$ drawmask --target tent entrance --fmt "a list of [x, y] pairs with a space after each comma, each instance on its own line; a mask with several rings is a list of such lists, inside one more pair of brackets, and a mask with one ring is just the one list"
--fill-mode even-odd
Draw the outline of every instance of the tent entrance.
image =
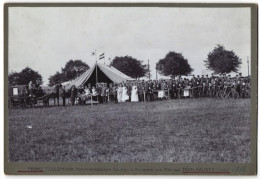
[[113, 83], [113, 81], [105, 75], [101, 69], [97, 66], [96, 67], [90, 76], [88, 80], [86, 81], [84, 85], [88, 85], [90, 82], [92, 87], [94, 85], [96, 84], [96, 69], [97, 67], [97, 73], [98, 83], [103, 83], [101, 82], [105, 83], [110, 84], [108, 83]]

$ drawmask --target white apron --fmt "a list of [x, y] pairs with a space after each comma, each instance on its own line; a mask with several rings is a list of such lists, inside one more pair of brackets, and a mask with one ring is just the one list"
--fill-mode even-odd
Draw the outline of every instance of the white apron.
[[118, 102], [122, 102], [122, 87], [118, 87], [117, 92], [117, 98]]
[[132, 88], [131, 95], [131, 102], [138, 102], [139, 101], [138, 98], [137, 86], [133, 86]]
[[122, 102], [126, 102], [124, 101], [129, 100], [129, 97], [127, 93], [127, 88], [124, 86], [122, 90]]

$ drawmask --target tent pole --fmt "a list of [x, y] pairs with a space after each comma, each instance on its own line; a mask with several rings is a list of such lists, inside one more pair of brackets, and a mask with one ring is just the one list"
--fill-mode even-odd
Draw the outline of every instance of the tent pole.
[[97, 69], [97, 62], [96, 65], [96, 85], [98, 82]]

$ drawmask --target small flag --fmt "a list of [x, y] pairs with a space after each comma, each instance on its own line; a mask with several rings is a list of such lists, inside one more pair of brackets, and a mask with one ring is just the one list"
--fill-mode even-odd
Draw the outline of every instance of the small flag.
[[105, 59], [104, 53], [100, 55], [99, 56], [99, 60], [103, 59], [104, 57]]

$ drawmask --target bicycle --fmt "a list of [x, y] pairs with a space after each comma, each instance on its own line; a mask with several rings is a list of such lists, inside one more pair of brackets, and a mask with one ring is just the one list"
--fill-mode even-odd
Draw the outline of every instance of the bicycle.
[[227, 97], [230, 99], [234, 99], [235, 100], [239, 99], [239, 94], [236, 90], [234, 86], [230, 88], [232, 89], [228, 92]]

